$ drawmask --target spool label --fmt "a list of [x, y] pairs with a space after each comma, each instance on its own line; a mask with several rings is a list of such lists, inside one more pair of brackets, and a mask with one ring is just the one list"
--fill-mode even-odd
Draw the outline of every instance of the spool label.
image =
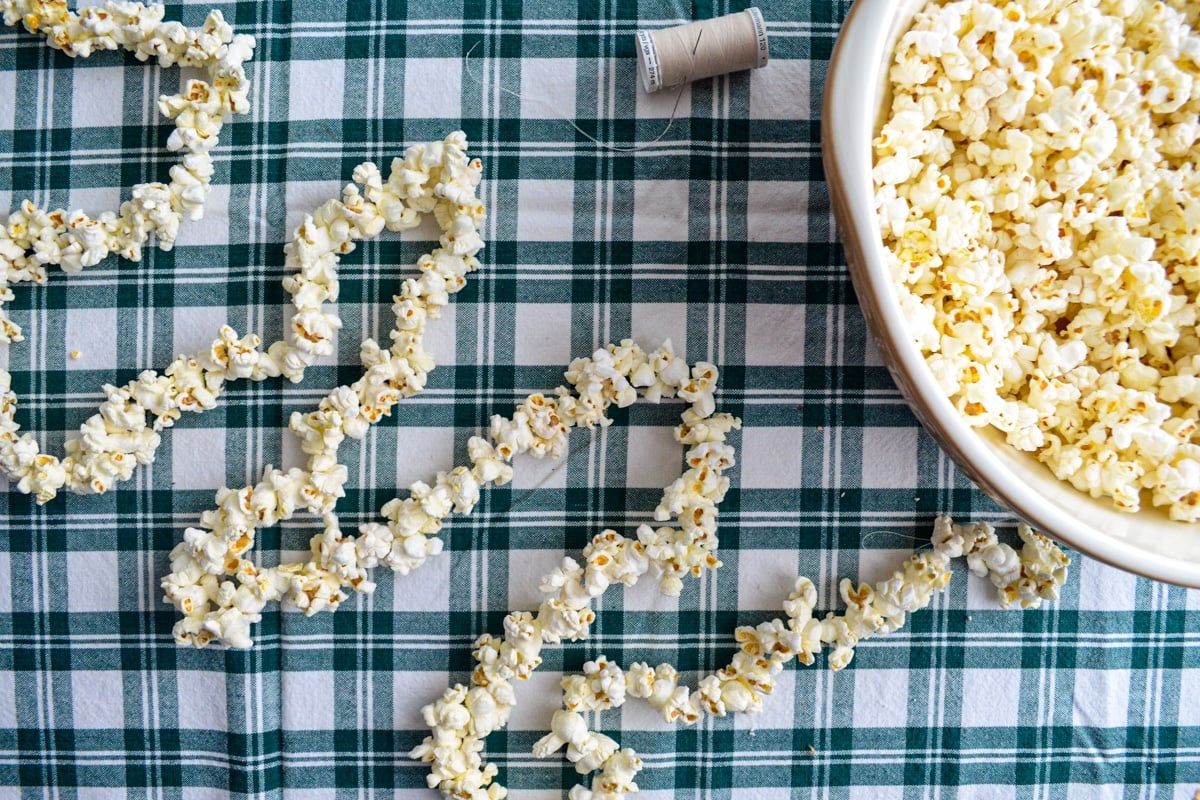
[[656, 91], [662, 87], [662, 73], [657, 50], [650, 32], [640, 29], [636, 34], [638, 39], [639, 47], [641, 74], [643, 85], [648, 92]]
[[767, 32], [765, 22], [759, 7], [752, 7], [746, 10], [751, 19], [756, 39], [757, 65], [756, 68], [762, 68], [768, 63], [769, 55], [769, 46]]

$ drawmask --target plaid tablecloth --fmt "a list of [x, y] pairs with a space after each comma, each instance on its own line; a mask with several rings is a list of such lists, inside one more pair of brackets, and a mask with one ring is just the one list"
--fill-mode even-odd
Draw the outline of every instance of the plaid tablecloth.
[[[486, 165], [482, 196], [489, 208], [483, 268], [429, 332], [439, 361], [428, 388], [348, 452], [351, 490], [338, 508], [348, 526], [370, 519], [397, 488], [464, 461], [466, 438], [529, 392], [555, 387], [569, 358], [629, 335], [650, 348], [669, 336], [691, 360], [710, 359], [722, 368], [719, 405], [744, 419], [732, 489], [721, 511], [722, 569], [667, 601], [645, 584], [604, 597], [589, 641], [548, 652], [506, 731], [488, 739], [488, 754], [521, 797], [559, 797], [578, 777], [560, 758], [537, 762], [529, 754], [556, 704], [559, 675], [602, 653], [626, 663], [671, 661], [693, 675], [728, 662], [734, 626], [775, 617], [797, 572], [814, 578], [825, 610], [836, 607], [837, 577], [882, 578], [928, 534], [935, 513], [1010, 524], [916, 425], [869, 341], [847, 277], [823, 182], [818, 133], [822, 76], [848, 2], [764, 3], [772, 45], [768, 68], [692, 84], [680, 97], [677, 121], [660, 143], [632, 155], [597, 148], [562, 119], [617, 147], [651, 140], [662, 131], [676, 94], [644, 95], [637, 86], [633, 32], [739, 10], [740, 4], [641, 2], [245, 2], [219, 4], [238, 30], [257, 37], [251, 114], [224, 129], [206, 221], [185, 225], [174, 252], [149, 251], [141, 265], [111, 259], [86, 272], [16, 289], [15, 313], [29, 340], [1, 351], [23, 403], [20, 420], [54, 450], [100, 401], [100, 389], [205, 345], [222, 322], [278, 339], [282, 331], [282, 245], [304, 211], [335, 195], [360, 160], [387, 163], [407, 146], [463, 128]], [[327, 616], [269, 609], [251, 652], [177, 650], [169, 633], [176, 616], [158, 590], [169, 550], [221, 486], [251, 483], [266, 463], [299, 463], [285, 418], [358, 375], [358, 342], [390, 329], [390, 298], [426, 243], [411, 235], [366, 244], [343, 262], [338, 352], [298, 385], [236, 383], [216, 409], [168, 431], [156, 464], [105, 497], [62, 497], [41, 508], [15, 491], [0, 495], [0, 798], [431, 797], [424, 766], [406, 756], [426, 733], [418, 709], [470, 670], [469, 644], [508, 611], [536, 604], [536, 578], [604, 526], [627, 530], [650, 518], [660, 487], [678, 474], [681, 454], [668, 432], [679, 406], [635, 406], [605, 432], [574, 432], [565, 462], [520, 461], [513, 485], [487, 491], [476, 513], [448, 525], [446, 552], [406, 579], [379, 573], [379, 591]], [[668, 729], [636, 700], [594, 721], [647, 762], [639, 781], [647, 798], [1192, 798], [1200, 784], [1200, 593], [1140, 580], [1077, 555], [1062, 601], [1037, 611], [1000, 611], [988, 586], [959, 569], [949, 592], [897, 634], [863, 644], [849, 669], [789, 668], [763, 713]], [[181, 78], [110, 52], [76, 64], [24, 32], [0, 30], [0, 207], [24, 198], [93, 211], [116, 207], [134, 183], [164, 178], [173, 160], [154, 100]], [[303, 549], [318, 525], [306, 518], [262, 535], [258, 556], [265, 564]], [[210, 3], [169, 6], [169, 16], [199, 25]]]

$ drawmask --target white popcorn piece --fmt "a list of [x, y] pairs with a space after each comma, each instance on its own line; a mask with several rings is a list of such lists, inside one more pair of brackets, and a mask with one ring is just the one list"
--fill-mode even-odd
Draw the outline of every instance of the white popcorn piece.
[[565, 709], [576, 711], [596, 711], [620, 706], [624, 702], [626, 690], [625, 675], [619, 666], [600, 655], [596, 660], [587, 662], [583, 666], [583, 675], [566, 676], [563, 680], [562, 684]]
[[572, 787], [569, 793], [570, 800], [613, 800], [638, 791], [638, 786], [633, 780], [643, 767], [642, 761], [632, 749], [625, 748], [611, 754], [602, 764], [601, 771], [593, 780], [590, 791], [581, 786]]
[[493, 445], [485, 439], [474, 435], [468, 442], [468, 455], [472, 463], [472, 473], [479, 484], [492, 483], [499, 486], [508, 483], [512, 478], [513, 472], [512, 468]]

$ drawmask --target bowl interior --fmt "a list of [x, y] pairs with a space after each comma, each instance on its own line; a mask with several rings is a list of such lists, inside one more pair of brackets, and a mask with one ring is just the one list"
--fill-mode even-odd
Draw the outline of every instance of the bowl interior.
[[886, 263], [873, 203], [872, 142], [890, 102], [888, 71], [895, 45], [925, 0], [857, 0], [841, 31], [827, 74], [822, 123], [822, 137], [826, 176], [854, 287], [871, 331], [887, 367], [919, 419], [947, 453], [989, 495], [1040, 530], [1070, 546], [1116, 566], [1148, 577], [1200, 588], [1200, 525], [1174, 522], [1158, 509], [1148, 508], [1135, 514], [1116, 511], [1106, 498], [1094, 499], [1059, 480], [1032, 456], [1007, 445], [998, 431], [970, 427], [940, 390], [908, 331]]

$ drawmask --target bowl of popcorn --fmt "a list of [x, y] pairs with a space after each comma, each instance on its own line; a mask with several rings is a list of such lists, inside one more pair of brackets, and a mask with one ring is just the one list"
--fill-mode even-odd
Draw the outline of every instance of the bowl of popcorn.
[[829, 67], [824, 96], [823, 149], [831, 197], [856, 293], [881, 355], [918, 419], [977, 485], [1018, 516], [1067, 545], [1128, 571], [1176, 584], [1200, 587], [1200, 229], [1200, 6], [1186, 0], [1012, 0], [857, 0], [844, 24]]

